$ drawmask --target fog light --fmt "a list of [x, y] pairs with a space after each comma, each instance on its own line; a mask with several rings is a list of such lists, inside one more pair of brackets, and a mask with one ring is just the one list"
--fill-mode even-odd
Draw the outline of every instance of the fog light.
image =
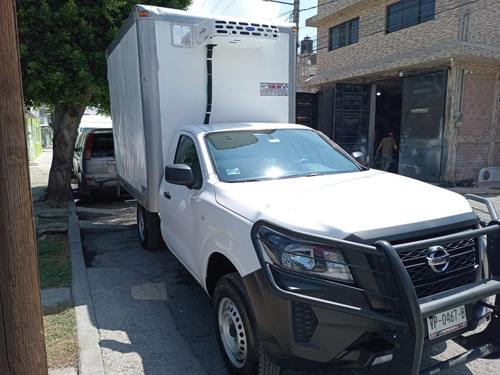
[[393, 354], [387, 354], [378, 357], [373, 361], [372, 365], [377, 365], [391, 361], [393, 357]]

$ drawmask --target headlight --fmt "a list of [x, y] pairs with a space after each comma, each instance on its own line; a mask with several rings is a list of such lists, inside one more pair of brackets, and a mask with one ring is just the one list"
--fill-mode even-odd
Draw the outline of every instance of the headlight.
[[305, 273], [312, 275], [319, 276], [351, 284], [354, 282], [353, 277], [347, 264], [340, 248], [323, 244], [306, 241], [279, 233], [262, 225], [257, 232], [257, 237], [266, 252], [274, 263], [285, 268]]

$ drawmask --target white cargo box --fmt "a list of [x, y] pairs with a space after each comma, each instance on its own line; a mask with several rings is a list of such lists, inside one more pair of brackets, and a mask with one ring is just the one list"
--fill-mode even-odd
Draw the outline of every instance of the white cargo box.
[[[296, 34], [292, 24], [273, 24], [263, 21], [204, 15], [157, 7], [137, 5], [107, 52], [108, 71], [115, 144], [118, 181], [151, 212], [158, 212], [158, 199], [157, 194], [166, 161], [167, 151], [171, 146], [173, 136], [180, 126], [190, 124], [202, 124], [206, 120], [207, 102], [211, 100], [210, 123], [255, 122], [295, 122], [295, 88]], [[208, 82], [207, 53], [208, 48], [213, 48], [211, 99], [207, 93]]]

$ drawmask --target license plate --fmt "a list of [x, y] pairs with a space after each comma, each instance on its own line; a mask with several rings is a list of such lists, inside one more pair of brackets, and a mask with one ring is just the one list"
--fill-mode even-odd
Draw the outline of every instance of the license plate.
[[445, 311], [439, 313], [435, 315], [427, 317], [427, 323], [429, 335], [429, 339], [435, 339], [452, 332], [458, 330], [467, 326], [467, 321], [466, 317], [465, 306], [460, 306], [455, 308]]

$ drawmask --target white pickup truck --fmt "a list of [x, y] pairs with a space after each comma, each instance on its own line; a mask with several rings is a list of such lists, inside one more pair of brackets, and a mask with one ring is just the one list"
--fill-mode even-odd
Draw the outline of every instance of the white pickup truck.
[[[309, 371], [316, 369], [366, 367], [385, 364], [391, 374], [435, 374], [480, 357], [493, 356], [499, 351], [500, 224], [492, 204], [484, 198], [469, 196], [485, 204], [493, 220], [488, 223], [478, 219], [465, 197], [422, 182], [365, 167], [321, 133], [293, 122], [296, 36], [293, 26], [213, 16], [199, 15], [181, 11], [138, 5], [107, 52], [118, 183], [138, 199], [137, 217], [139, 237], [144, 248], [154, 249], [163, 241], [213, 299], [215, 327], [222, 354], [231, 374], [278, 374], [282, 368]], [[470, 350], [464, 354], [424, 370], [420, 369], [423, 348], [452, 338]], [[462, 336], [484, 323], [488, 327], [476, 335]]]

